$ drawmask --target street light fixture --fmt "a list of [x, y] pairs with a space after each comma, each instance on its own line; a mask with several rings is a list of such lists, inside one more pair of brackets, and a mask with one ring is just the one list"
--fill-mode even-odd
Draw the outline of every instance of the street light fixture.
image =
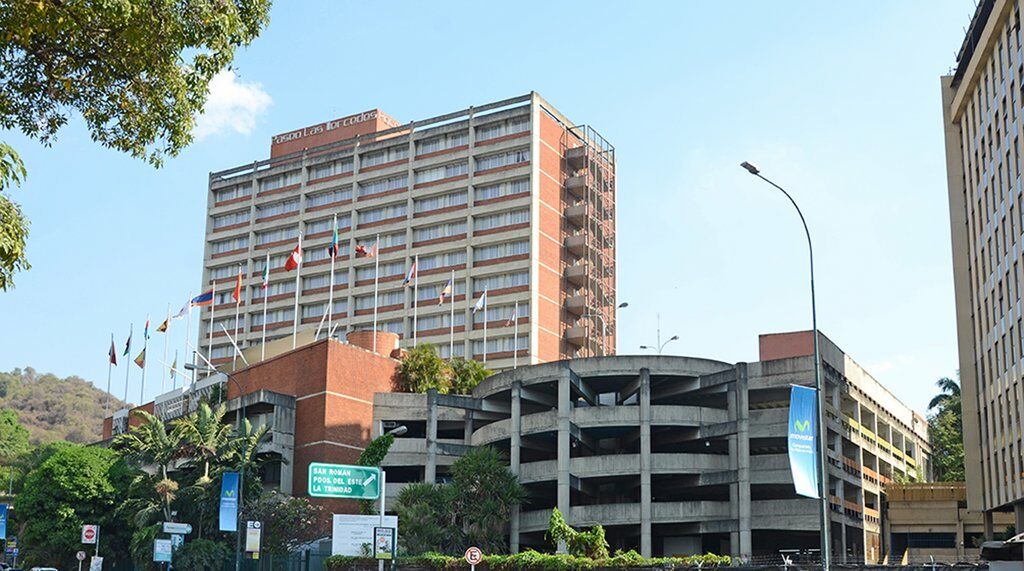
[[[595, 312], [589, 312], [582, 315], [582, 318], [596, 318], [600, 321], [601, 329], [600, 328], [601, 335], [601, 356], [605, 356], [607, 354], [606, 349], [606, 343], [605, 338], [607, 331], [603, 315]], [[615, 308], [618, 309], [628, 307], [628, 302], [622, 302]]]
[[662, 343], [660, 343], [656, 346], [641, 345], [640, 349], [646, 350], [648, 349], [652, 350], [656, 350], [659, 355], [661, 354], [665, 346], [669, 343], [673, 341], [679, 340], [678, 335], [674, 335], [669, 339]]
[[[249, 440], [245, 438], [242, 443], [242, 459], [239, 478], [238, 508], [236, 518], [236, 539], [235, 562], [235, 571], [241, 571], [241, 546], [242, 528], [241, 523], [243, 494], [245, 478], [245, 468], [248, 455], [247, 445]], [[236, 431], [240, 436], [242, 432], [242, 420], [245, 416], [245, 406], [244, 395], [240, 383], [230, 373], [223, 373], [230, 382], [234, 382], [239, 394], [240, 406], [240, 411], [236, 416]], [[220, 372], [213, 368], [203, 367], [190, 363], [185, 363], [185, 369], [209, 374], [215, 374]]]
[[804, 229], [807, 240], [810, 268], [810, 286], [813, 340], [815, 384], [817, 394], [818, 438], [818, 448], [819, 460], [816, 467], [819, 481], [821, 540], [822, 571], [830, 571], [830, 525], [828, 507], [827, 489], [826, 446], [827, 429], [824, 420], [824, 393], [821, 372], [819, 344], [816, 311], [816, 302], [814, 282], [814, 263], [812, 241], [806, 221], [798, 205], [789, 193], [780, 186], [762, 175], [760, 169], [745, 160], [740, 166], [753, 175], [761, 179], [783, 193], [796, 210]]
[[404, 425], [400, 425], [387, 431], [384, 435], [402, 436], [408, 432], [408, 427]]

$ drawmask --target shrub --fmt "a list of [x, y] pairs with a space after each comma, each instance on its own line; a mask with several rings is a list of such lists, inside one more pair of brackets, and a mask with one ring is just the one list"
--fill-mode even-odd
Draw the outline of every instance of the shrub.
[[186, 541], [184, 545], [174, 552], [174, 568], [187, 569], [197, 571], [220, 571], [232, 556], [232, 550], [224, 543], [203, 539]]

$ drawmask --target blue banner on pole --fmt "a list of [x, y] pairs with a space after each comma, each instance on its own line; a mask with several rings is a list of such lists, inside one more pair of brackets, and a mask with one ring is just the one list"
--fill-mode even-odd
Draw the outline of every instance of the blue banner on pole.
[[819, 498], [818, 462], [818, 435], [817, 392], [814, 388], [793, 385], [791, 391], [788, 432], [788, 454], [794, 486], [797, 494], [812, 498]]
[[0, 504], [0, 540], [4, 540], [6, 543], [6, 533], [8, 514], [8, 504]]
[[239, 474], [236, 472], [225, 472], [222, 476], [222, 482], [220, 499], [219, 522], [219, 531], [237, 532], [237, 519], [239, 503]]

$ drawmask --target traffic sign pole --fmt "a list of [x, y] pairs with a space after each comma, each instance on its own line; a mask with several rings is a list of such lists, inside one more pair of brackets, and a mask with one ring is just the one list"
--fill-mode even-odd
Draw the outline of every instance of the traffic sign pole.
[[[385, 527], [385, 505], [386, 483], [386, 474], [384, 470], [380, 468], [380, 507], [379, 512], [380, 520], [380, 526]], [[384, 571], [384, 560], [378, 560], [378, 571]]]

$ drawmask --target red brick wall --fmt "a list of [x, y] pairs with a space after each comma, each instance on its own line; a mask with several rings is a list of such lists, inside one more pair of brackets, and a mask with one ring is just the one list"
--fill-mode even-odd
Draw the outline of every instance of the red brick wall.
[[563, 250], [563, 242], [566, 235], [566, 229], [563, 214], [565, 203], [563, 199], [563, 159], [561, 151], [563, 128], [546, 113], [539, 113], [540, 137], [538, 157], [540, 172], [538, 185], [539, 189], [540, 214], [537, 221], [539, 232], [539, 275], [534, 277], [539, 294], [537, 311], [538, 327], [538, 359], [543, 362], [561, 359], [569, 355], [562, 339], [567, 323], [562, 314], [562, 301], [566, 294], [563, 284], [562, 272], [568, 260]]
[[759, 360], [763, 361], [813, 355], [813, 335], [811, 331], [768, 334], [759, 335]]

